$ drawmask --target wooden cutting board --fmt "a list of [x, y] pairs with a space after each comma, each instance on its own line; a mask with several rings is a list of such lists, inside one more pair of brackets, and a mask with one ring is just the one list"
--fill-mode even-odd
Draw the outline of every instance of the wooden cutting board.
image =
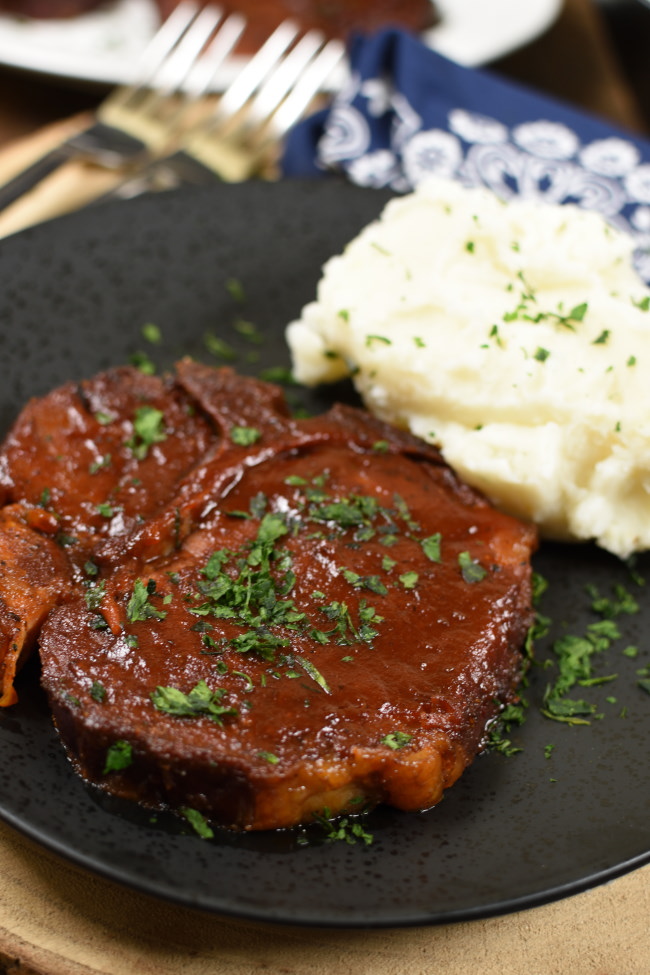
[[42, 850], [6, 826], [0, 824], [0, 972], [4, 975], [222, 975], [343, 975], [348, 972], [360, 975], [551, 975], [647, 975], [650, 971], [650, 865], [591, 890], [538, 908], [501, 917], [437, 927], [350, 931], [272, 926], [216, 917], [153, 899], [84, 872]]

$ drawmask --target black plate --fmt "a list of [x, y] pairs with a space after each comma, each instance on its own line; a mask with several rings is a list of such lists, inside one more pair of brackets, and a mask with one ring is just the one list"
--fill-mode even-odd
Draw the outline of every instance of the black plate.
[[[636, 669], [649, 663], [650, 606], [625, 565], [593, 548], [544, 545], [535, 562], [551, 584], [542, 609], [554, 618], [553, 634], [580, 633], [595, 619], [584, 586], [593, 582], [607, 595], [620, 582], [646, 603], [638, 613], [619, 619], [622, 636], [597, 662], [598, 673], [619, 675], [615, 682], [580, 691], [598, 703], [604, 717], [583, 728], [550, 722], [538, 710], [551, 672], [537, 665], [531, 677], [529, 718], [513, 737], [524, 751], [510, 758], [494, 752], [480, 757], [436, 809], [418, 815], [380, 808], [366, 818], [373, 845], [318, 842], [303, 846], [298, 831], [239, 836], [220, 830], [213, 841], [201, 840], [170, 815], [155, 819], [137, 806], [103, 797], [75, 777], [56, 739], [39, 685], [36, 661], [19, 678], [20, 704], [0, 713], [0, 816], [35, 840], [85, 868], [148, 893], [207, 910], [259, 920], [317, 925], [358, 926], [421, 924], [481, 917], [538, 904], [591, 886], [650, 860], [650, 777], [646, 746], [650, 738], [650, 697], [637, 684]], [[382, 193], [329, 183], [226, 186], [155, 197], [89, 210], [17, 236], [0, 244], [1, 293], [0, 298], [0, 423], [4, 430], [25, 401], [70, 378], [82, 378], [144, 349], [163, 366], [186, 352], [210, 362], [203, 335], [213, 331], [234, 344], [242, 372], [288, 363], [282, 328], [314, 294], [322, 262], [379, 212], [387, 197]], [[303, 396], [309, 408], [324, 409], [334, 395], [352, 396], [348, 387]], [[140, 328], [149, 321], [159, 325], [165, 339], [159, 347], [146, 346]], [[232, 324], [241, 316], [258, 327], [264, 341], [242, 335]], [[242, 283], [246, 299], [240, 307], [227, 286], [233, 277]], [[621, 652], [630, 643], [641, 648], [637, 660]], [[550, 656], [549, 642], [539, 645], [540, 664]], [[650, 560], [644, 556], [637, 568], [650, 576]]]

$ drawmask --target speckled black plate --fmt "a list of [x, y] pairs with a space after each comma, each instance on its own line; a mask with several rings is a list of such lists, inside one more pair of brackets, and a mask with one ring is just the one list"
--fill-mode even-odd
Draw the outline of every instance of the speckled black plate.
[[[650, 860], [650, 696], [638, 686], [636, 670], [650, 661], [650, 609], [646, 592], [622, 564], [592, 547], [546, 546], [539, 552], [536, 567], [551, 583], [542, 609], [553, 618], [553, 633], [581, 633], [594, 618], [584, 586], [592, 582], [607, 596], [620, 583], [639, 598], [640, 612], [619, 619], [622, 635], [596, 662], [599, 675], [619, 674], [613, 682], [581, 690], [580, 695], [597, 702], [602, 717], [581, 728], [544, 719], [538, 708], [552, 671], [542, 665], [550, 655], [548, 640], [541, 644], [529, 691], [529, 718], [512, 738], [523, 750], [510, 759], [494, 752], [480, 757], [435, 810], [407, 815], [381, 807], [366, 818], [373, 845], [322, 842], [317, 829], [305, 846], [298, 831], [239, 836], [221, 830], [212, 841], [201, 840], [171, 815], [152, 816], [137, 806], [104, 797], [75, 777], [58, 743], [38, 681], [38, 662], [30, 663], [19, 679], [20, 704], [0, 713], [0, 815], [8, 823], [82, 867], [145, 892], [202, 909], [264, 921], [337, 926], [406, 925], [476, 918], [531, 906], [584, 889]], [[232, 343], [242, 372], [288, 363], [282, 328], [313, 295], [323, 261], [380, 211], [385, 195], [330, 182], [322, 184], [242, 185], [164, 195], [85, 211], [0, 243], [0, 425], [4, 431], [29, 396], [41, 394], [69, 378], [84, 378], [143, 349], [163, 367], [185, 352], [212, 362], [203, 339], [209, 331]], [[333, 395], [351, 397], [344, 387], [302, 396], [308, 408], [325, 409]], [[147, 345], [140, 332], [146, 322], [158, 324], [164, 336], [160, 346]], [[234, 277], [244, 285], [245, 303], [239, 306], [226, 285]], [[254, 324], [262, 337], [241, 334], [233, 324], [240, 317]], [[650, 559], [642, 558], [637, 569], [650, 578]], [[636, 660], [622, 653], [628, 645], [639, 645]]]

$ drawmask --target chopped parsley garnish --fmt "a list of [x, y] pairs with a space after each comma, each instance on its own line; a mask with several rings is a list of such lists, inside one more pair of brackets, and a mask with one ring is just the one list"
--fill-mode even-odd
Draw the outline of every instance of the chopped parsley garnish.
[[331, 690], [325, 679], [313, 663], [306, 658], [301, 656], [295, 655], [294, 659], [317, 684], [327, 694], [331, 694]]
[[263, 750], [258, 752], [258, 757], [269, 763], [269, 764], [276, 765], [281, 761], [275, 754], [267, 751]]
[[521, 752], [521, 748], [514, 745], [508, 736], [514, 726], [523, 725], [526, 714], [527, 702], [523, 698], [517, 703], [513, 703], [506, 706], [497, 717], [488, 730], [487, 747], [508, 757]]
[[241, 304], [245, 301], [245, 292], [242, 283], [236, 278], [229, 278], [226, 282], [226, 289], [232, 299]]
[[156, 408], [149, 406], [143, 406], [136, 409], [133, 424], [133, 436], [124, 444], [130, 448], [136, 459], [141, 460], [145, 458], [153, 445], [166, 440], [167, 435], [164, 429], [164, 414]]
[[141, 578], [135, 580], [134, 589], [127, 606], [127, 618], [129, 622], [143, 622], [152, 619], [162, 620], [167, 616], [166, 611], [158, 609], [150, 603], [150, 599], [156, 592], [156, 584], [154, 580], [150, 579], [146, 585]]
[[394, 750], [400, 750], [410, 743], [412, 739], [412, 735], [401, 731], [397, 731], [386, 734], [381, 740], [381, 744], [385, 745]]
[[464, 551], [458, 554], [458, 563], [460, 567], [463, 578], [467, 583], [477, 583], [484, 579], [488, 572], [477, 560], [473, 559], [468, 551]]
[[234, 361], [237, 355], [233, 347], [227, 342], [209, 330], [204, 334], [203, 339], [205, 347], [209, 353], [218, 358], [228, 361]]
[[406, 590], [415, 588], [418, 582], [419, 574], [414, 571], [409, 571], [399, 576], [399, 581]]
[[240, 446], [250, 446], [256, 443], [261, 437], [261, 432], [257, 429], [253, 427], [243, 426], [233, 426], [230, 430], [229, 436], [233, 443]]
[[94, 610], [98, 609], [103, 599], [105, 592], [105, 581], [103, 580], [100, 582], [87, 585], [84, 594], [85, 603], [89, 609]]
[[89, 692], [92, 699], [98, 703], [103, 703], [106, 699], [107, 693], [105, 687], [98, 681], [93, 681]]
[[220, 703], [226, 692], [224, 688], [219, 688], [214, 691], [210, 689], [205, 680], [201, 680], [195, 687], [186, 694], [177, 688], [158, 686], [151, 696], [152, 703], [156, 709], [175, 717], [184, 718], [194, 718], [204, 716], [209, 718], [218, 724], [222, 724], [222, 717], [237, 714], [236, 709]]
[[150, 342], [152, 344], [159, 344], [162, 339], [162, 334], [160, 328], [155, 324], [150, 322], [142, 325], [142, 334], [146, 341]]
[[537, 310], [533, 307], [537, 304], [537, 298], [534, 290], [527, 282], [522, 271], [516, 274], [524, 289], [520, 294], [520, 301], [514, 310], [503, 315], [503, 322], [522, 321], [537, 323], [544, 321], [550, 321], [575, 331], [575, 323], [582, 322], [588, 309], [588, 302], [583, 302], [573, 307], [567, 315], [563, 314], [560, 305], [557, 312]]
[[441, 539], [442, 537], [440, 533], [435, 533], [435, 534], [421, 540], [420, 544], [424, 553], [429, 560], [439, 563], [441, 560]]
[[118, 740], [109, 747], [106, 754], [104, 769], [104, 775], [114, 771], [120, 771], [128, 767], [132, 764], [133, 758], [132, 746], [127, 740]]
[[106, 454], [100, 459], [96, 461], [91, 462], [89, 466], [89, 474], [95, 474], [101, 470], [109, 467], [112, 459], [111, 454]]
[[291, 386], [297, 385], [297, 382], [291, 370], [284, 366], [267, 367], [259, 372], [259, 378], [265, 381], [282, 385]]
[[198, 810], [188, 807], [180, 807], [179, 811], [189, 824], [200, 837], [204, 839], [212, 839], [214, 836], [214, 832], [203, 815]]
[[374, 837], [364, 829], [361, 823], [347, 817], [334, 821], [330, 819], [330, 811], [326, 807], [321, 814], [314, 814], [314, 819], [325, 832], [325, 839], [329, 842], [343, 841], [349, 845], [353, 845], [360, 841], [367, 846], [372, 844]]
[[249, 321], [239, 318], [233, 324], [234, 329], [245, 339], [249, 342], [260, 345], [263, 341], [263, 336], [255, 324]]
[[148, 355], [142, 351], [137, 351], [129, 356], [129, 362], [145, 375], [154, 375], [156, 371], [155, 365]]
[[605, 619], [614, 619], [622, 615], [632, 615], [639, 611], [638, 600], [621, 584], [616, 584], [613, 588], [613, 598], [601, 596], [596, 586], [588, 586], [586, 590], [592, 601], [591, 606], [592, 610]]
[[357, 589], [362, 588], [367, 589], [379, 595], [387, 595], [388, 589], [377, 575], [362, 576], [350, 569], [341, 568], [341, 573], [345, 579], [352, 587]]
[[69, 547], [73, 546], [78, 543], [78, 539], [74, 536], [69, 535], [63, 532], [58, 532], [55, 537], [55, 540], [58, 545], [62, 547]]
[[612, 642], [622, 635], [611, 618], [594, 622], [588, 626], [584, 636], [566, 634], [555, 641], [552, 648], [557, 659], [559, 673], [554, 683], [548, 686], [545, 693], [542, 713], [549, 718], [571, 724], [589, 724], [589, 718], [596, 712], [596, 706], [582, 699], [575, 699], [567, 696], [577, 685], [589, 686], [593, 679], [593, 658], [609, 648]]

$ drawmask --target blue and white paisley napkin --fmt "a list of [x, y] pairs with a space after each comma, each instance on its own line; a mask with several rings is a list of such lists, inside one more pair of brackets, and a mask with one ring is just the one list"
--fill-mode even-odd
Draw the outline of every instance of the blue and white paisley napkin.
[[350, 79], [329, 108], [298, 125], [288, 138], [283, 163], [284, 176], [298, 178], [325, 176], [333, 171], [345, 174], [354, 183], [368, 187], [388, 187], [406, 193], [429, 174], [458, 179], [468, 186], [485, 185], [505, 199], [519, 196], [557, 203], [571, 202], [599, 212], [612, 224], [632, 234], [636, 243], [636, 269], [650, 283], [650, 142], [556, 101], [501, 79], [487, 71], [464, 68], [439, 55], [414, 36], [392, 29], [367, 38], [355, 37], [350, 44]]

